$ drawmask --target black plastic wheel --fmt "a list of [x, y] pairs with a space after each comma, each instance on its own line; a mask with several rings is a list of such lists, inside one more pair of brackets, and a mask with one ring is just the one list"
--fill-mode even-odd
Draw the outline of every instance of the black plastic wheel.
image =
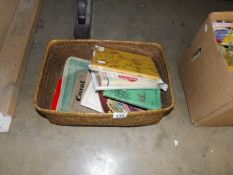
[[76, 14], [75, 18], [74, 33], [74, 38], [77, 39], [87, 39], [91, 37], [90, 32], [91, 34], [91, 26], [92, 8], [92, 0], [76, 0]]

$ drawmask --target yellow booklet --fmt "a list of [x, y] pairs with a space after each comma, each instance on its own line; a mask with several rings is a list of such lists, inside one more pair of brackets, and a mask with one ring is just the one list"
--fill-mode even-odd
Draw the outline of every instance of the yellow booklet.
[[92, 63], [90, 66], [91, 69], [95, 71], [106, 71], [113, 72], [135, 76], [144, 78], [149, 79], [156, 80], [160, 79], [160, 77], [155, 65], [151, 57], [121, 51], [103, 47], [97, 46], [96, 46], [93, 53]]

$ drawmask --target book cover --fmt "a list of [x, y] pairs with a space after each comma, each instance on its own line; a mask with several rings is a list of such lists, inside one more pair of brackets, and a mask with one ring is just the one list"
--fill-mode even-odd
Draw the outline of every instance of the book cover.
[[128, 75], [124, 75], [111, 73], [101, 72], [96, 72], [96, 76], [100, 81], [100, 85], [103, 86], [120, 86], [124, 85], [129, 86], [129, 85], [138, 86], [142, 86], [150, 88], [158, 88], [158, 84], [163, 83], [163, 82], [155, 80], [150, 80], [141, 78]]
[[62, 78], [59, 78], [55, 89], [54, 94], [52, 101], [51, 110], [56, 110], [58, 102], [58, 100], [60, 95], [62, 80]]
[[232, 21], [220, 21], [216, 22], [213, 22], [213, 28], [215, 33], [215, 37], [218, 44], [218, 47], [220, 51], [223, 55], [225, 59], [229, 66], [229, 68], [232, 72], [233, 70], [233, 25]]
[[152, 89], [140, 90], [136, 89], [134, 90], [108, 90], [104, 91], [104, 96], [110, 98], [126, 103], [130, 104], [146, 109], [161, 109], [162, 106], [161, 101], [161, 94], [160, 89]]
[[224, 20], [220, 21], [219, 20], [217, 21], [212, 22], [212, 24], [214, 31], [219, 30], [225, 29], [228, 28], [233, 28], [233, 22], [231, 21], [222, 21]]
[[151, 89], [160, 88], [160, 85], [162, 85], [155, 82], [153, 81], [155, 80], [150, 81], [138, 80], [137, 78], [126, 76], [109, 76], [105, 73], [101, 72], [91, 72], [91, 74], [93, 82], [94, 87], [96, 91], [104, 90], [108, 90], [127, 89]]
[[89, 69], [88, 65], [91, 63], [87, 60], [75, 57], [70, 57], [66, 60], [63, 72], [62, 81], [62, 85], [60, 95], [58, 102], [57, 109], [58, 111], [69, 112], [71, 109], [71, 105], [73, 101], [77, 84], [79, 74], [80, 75], [86, 75]]
[[103, 108], [102, 108], [98, 93], [95, 90], [93, 86], [92, 80], [90, 80], [90, 82], [84, 95], [82, 99], [81, 100], [81, 105], [82, 105], [98, 112], [103, 112]]
[[114, 100], [107, 98], [104, 96], [103, 95], [103, 91], [99, 91], [101, 92], [98, 92], [100, 101], [104, 112], [106, 113], [111, 112], [128, 112], [126, 113], [130, 112], [143, 111], [143, 109], [137, 107], [129, 104], [124, 103]]
[[93, 55], [92, 62], [90, 66], [91, 70], [102, 71], [106, 70], [107, 71], [117, 72], [120, 73], [132, 75], [136, 76], [150, 79], [155, 80], [160, 79], [160, 77], [155, 65], [154, 62], [151, 57], [146, 56], [127, 52], [112, 49], [98, 46], [96, 46], [94, 50]]
[[89, 84], [91, 80], [91, 76], [89, 70], [88, 72], [83, 74], [84, 73], [79, 74], [77, 80], [76, 84], [77, 83], [74, 96], [73, 101], [71, 105], [71, 111], [75, 112], [92, 113], [96, 112], [96, 111], [82, 105], [81, 104], [81, 100], [83, 99], [84, 95], [86, 92]]

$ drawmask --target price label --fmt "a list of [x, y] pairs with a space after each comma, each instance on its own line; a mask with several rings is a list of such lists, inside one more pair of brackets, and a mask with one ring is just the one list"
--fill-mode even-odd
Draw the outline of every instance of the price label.
[[113, 114], [113, 118], [116, 119], [126, 118], [128, 113], [124, 112], [114, 112]]
[[105, 48], [103, 47], [99, 47], [99, 50], [100, 52], [104, 52]]

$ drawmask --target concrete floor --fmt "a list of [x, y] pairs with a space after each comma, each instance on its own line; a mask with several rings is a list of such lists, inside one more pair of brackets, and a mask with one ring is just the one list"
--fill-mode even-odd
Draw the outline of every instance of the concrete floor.
[[[72, 38], [75, 5], [74, 0], [45, 0], [37, 31], [35, 37], [17, 106], [16, 113], [9, 133], [0, 134], [0, 175], [37, 175], [41, 174], [48, 175], [80, 174], [85, 175], [140, 175], [144, 174], [179, 175], [183, 174], [200, 175], [217, 175], [221, 174], [228, 175], [233, 175], [233, 127], [217, 128], [206, 128], [196, 127], [191, 124], [182, 88], [176, 68], [176, 62], [209, 12], [224, 10], [233, 10], [233, 1], [207, 0], [198, 0], [194, 1], [184, 0], [165, 1], [153, 0], [94, 0], [94, 10], [92, 38], [105, 39], [136, 40], [142, 41], [157, 42], [164, 46], [172, 76], [176, 104], [174, 110], [157, 125], [141, 127], [125, 128], [99, 127], [74, 127], [58, 126], [51, 124], [47, 120], [36, 113], [33, 106], [33, 96], [44, 50], [48, 41], [55, 38]], [[176, 139], [178, 145], [173, 144]]]

